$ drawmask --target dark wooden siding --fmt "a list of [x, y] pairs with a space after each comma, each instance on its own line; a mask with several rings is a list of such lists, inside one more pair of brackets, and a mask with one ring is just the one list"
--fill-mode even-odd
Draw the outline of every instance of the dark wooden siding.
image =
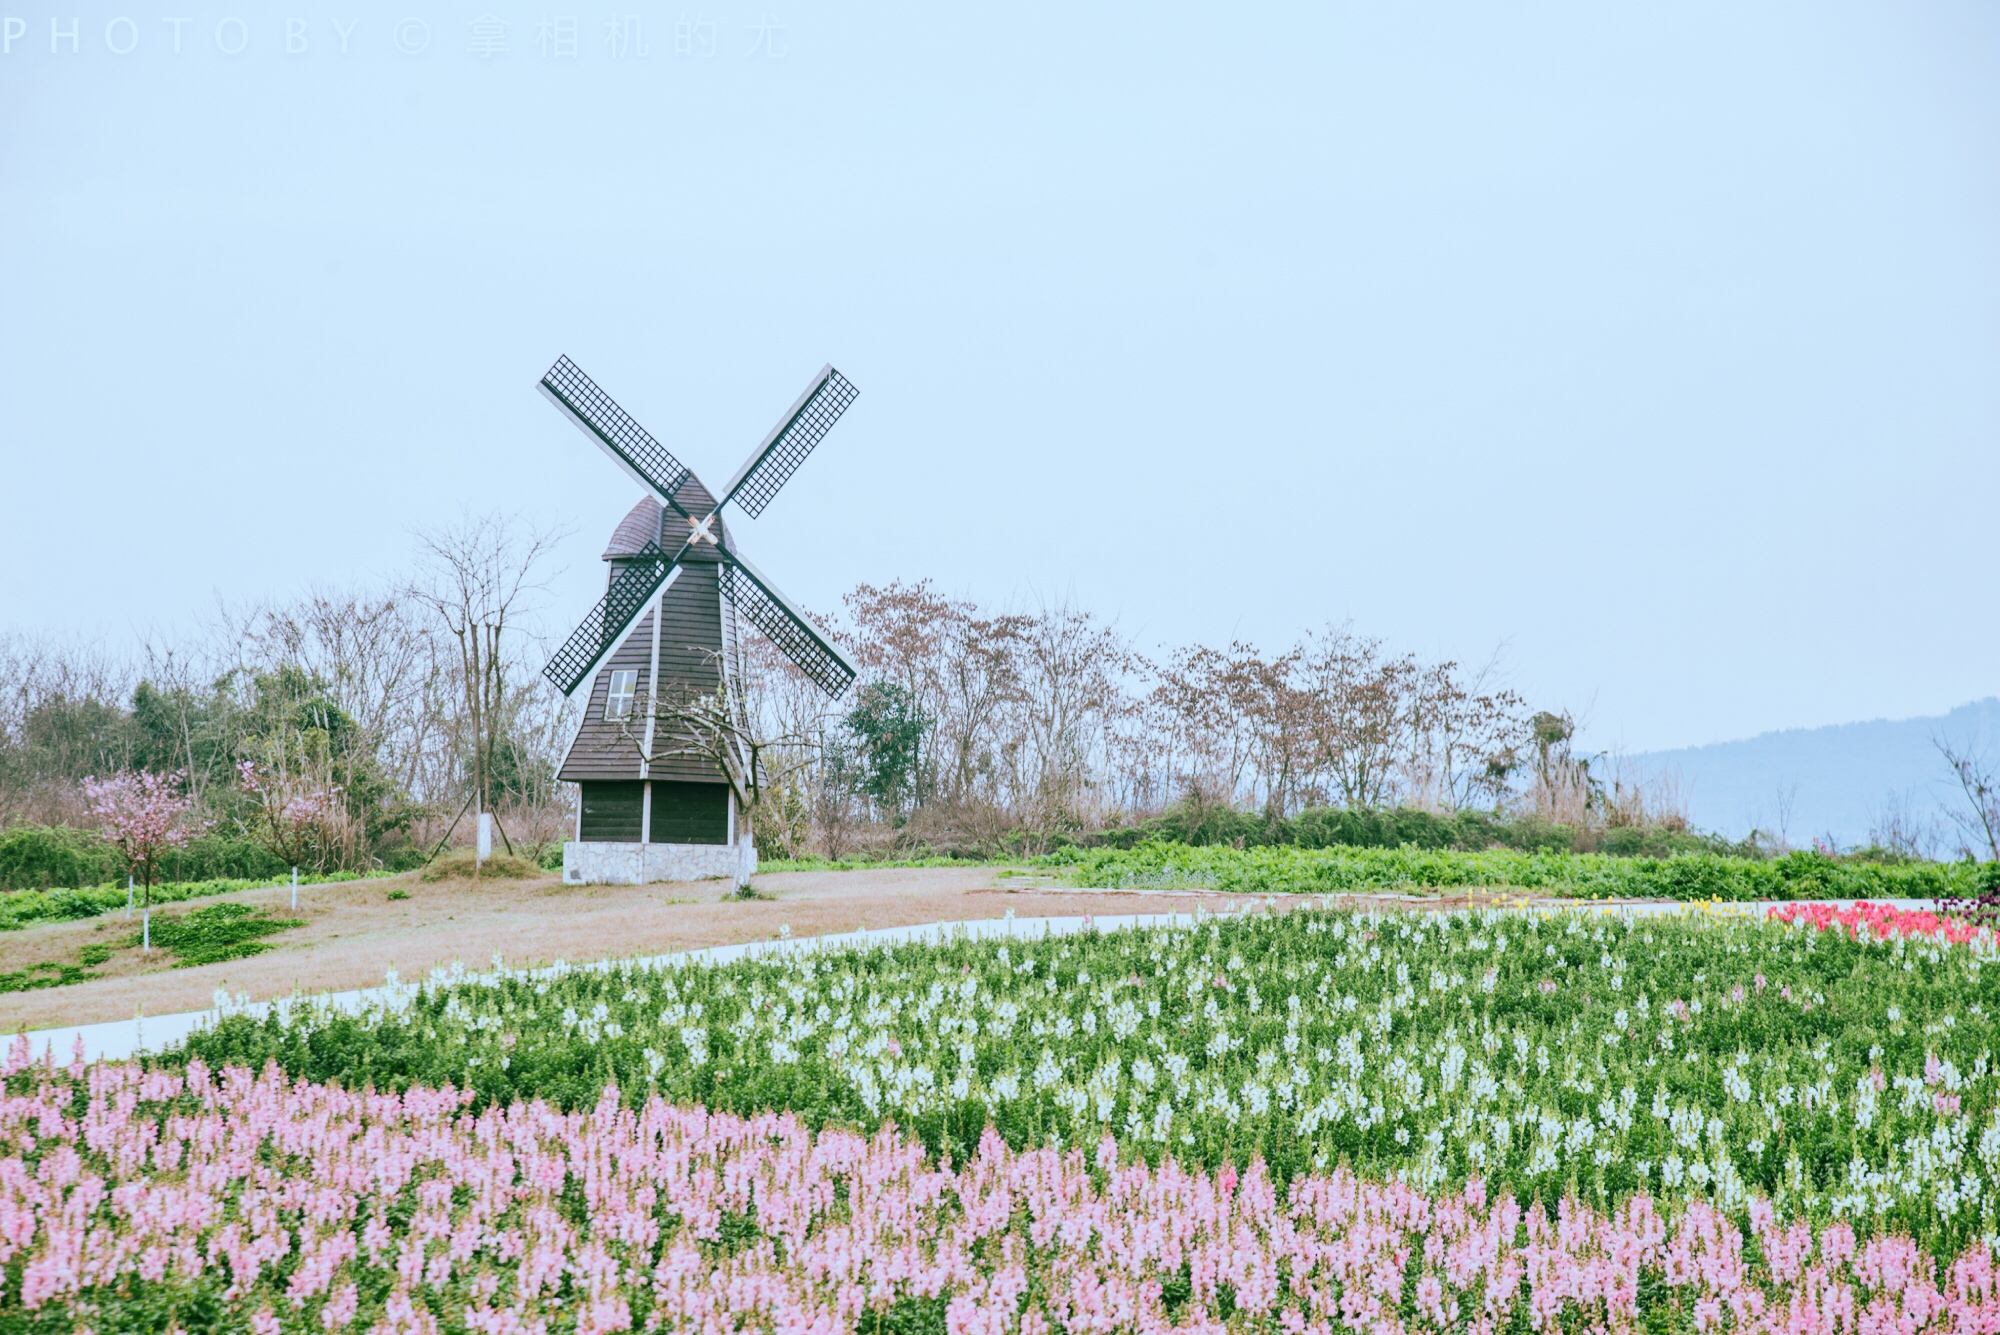
[[[719, 682], [722, 630], [718, 568], [713, 562], [689, 560], [666, 594], [666, 611], [659, 651], [659, 697], [666, 702], [692, 694], [712, 692]], [[652, 778], [713, 783], [721, 778], [712, 761], [697, 755], [675, 755], [662, 758], [651, 767]], [[663, 737], [655, 750], [666, 749]]]
[[580, 839], [586, 842], [639, 842], [642, 838], [644, 785], [638, 782], [585, 782], [580, 785], [581, 810]]
[[[649, 673], [648, 657], [652, 641], [652, 615], [644, 616], [598, 674], [592, 685], [580, 728], [558, 775], [563, 781], [638, 780], [642, 777], [639, 750], [604, 713], [610, 671], [620, 668], [638, 669], [638, 690], [643, 697], [653, 688], [663, 700], [691, 691], [712, 691], [718, 683], [724, 649], [738, 634], [735, 612], [721, 600], [715, 547], [701, 543], [689, 551], [681, 569], [665, 593], [665, 613], [655, 673]], [[699, 756], [672, 756], [650, 765], [650, 776], [663, 780], [709, 784], [723, 781], [713, 764]], [[666, 552], [675, 552], [688, 535], [688, 524], [671, 510], [661, 508], [661, 543]], [[696, 514], [713, 508], [714, 500], [698, 483], [691, 482], [677, 498]], [[608, 579], [625, 563], [611, 558]]]
[[605, 719], [605, 706], [611, 671], [626, 668], [637, 670], [636, 688], [641, 695], [646, 691], [653, 616], [648, 612], [600, 670], [593, 683], [579, 730], [559, 773], [560, 780], [575, 782], [590, 780], [640, 780], [640, 751], [633, 739], [623, 735], [618, 721]]
[[730, 791], [726, 783], [677, 782], [655, 781], [652, 786], [651, 842], [661, 843], [722, 844], [728, 843], [729, 799]]

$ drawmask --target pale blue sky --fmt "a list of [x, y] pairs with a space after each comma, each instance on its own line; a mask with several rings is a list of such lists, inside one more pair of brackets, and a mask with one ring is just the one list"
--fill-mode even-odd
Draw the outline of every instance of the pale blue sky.
[[[1593, 743], [1643, 749], [1863, 717], [1933, 713], [2000, 687], [1993, 531], [2000, 463], [2000, 5], [1969, 3], [1326, 4], [1300, 8], [761, 4], [313, 5], [302, 53], [289, 53], [283, 8], [190, 2], [179, 30], [133, 4], [8, 3], [24, 28], [0, 63], [0, 591], [0, 626], [127, 639], [233, 600], [383, 576], [404, 564], [410, 529], [460, 509], [512, 508], [572, 531], [548, 615], [566, 624], [599, 590], [598, 549], [634, 490], [532, 391], [538, 372], [566, 351], [710, 481], [720, 483], [824, 360], [862, 387], [857, 406], [761, 521], [731, 520], [748, 554], [801, 603], [824, 607], [856, 581], [924, 577], [990, 604], [1068, 594], [1149, 644], [1242, 636], [1274, 645], [1331, 618], [1419, 652], [1482, 660], [1504, 641], [1511, 680], [1537, 701], [1585, 710]], [[637, 12], [649, 57], [612, 59], [607, 22]], [[481, 12], [507, 21], [507, 50], [484, 60], [468, 49]], [[540, 20], [575, 18], [575, 58], [538, 49]]]

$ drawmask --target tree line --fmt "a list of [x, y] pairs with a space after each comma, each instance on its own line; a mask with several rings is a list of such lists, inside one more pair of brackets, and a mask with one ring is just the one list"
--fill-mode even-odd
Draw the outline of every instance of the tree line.
[[1679, 820], [1658, 794], [1603, 781], [1573, 747], [1574, 721], [1562, 710], [1539, 709], [1501, 680], [1497, 665], [1422, 660], [1349, 628], [1328, 625], [1275, 652], [1245, 642], [1147, 651], [1091, 611], [1058, 601], [1027, 610], [992, 611], [919, 582], [857, 587], [829, 624], [860, 669], [858, 688], [832, 710], [787, 662], [759, 642], [744, 646], [737, 668], [741, 711], [769, 738], [760, 839], [783, 850], [838, 855], [887, 840], [934, 850], [1038, 849], [1187, 805], [1252, 813], [1273, 824], [1314, 809], [1514, 812], [1545, 821], [1578, 824]]
[[408, 863], [445, 828], [475, 785], [518, 838], [533, 844], [559, 839], [567, 825], [554, 769], [568, 735], [563, 701], [538, 687], [539, 643], [533, 613], [550, 539], [506, 518], [485, 516], [418, 536], [407, 576], [360, 588], [314, 589], [288, 601], [221, 605], [198, 625], [118, 651], [19, 632], [0, 634], [0, 826], [90, 827], [96, 823], [84, 781], [133, 771], [174, 776], [207, 832], [258, 840], [286, 859], [317, 869]]
[[[892, 845], [946, 851], [1035, 850], [1186, 806], [1238, 811], [1272, 824], [1314, 809], [1508, 812], [1574, 827], [1675, 819], [1670, 804], [1601, 779], [1574, 746], [1570, 715], [1534, 705], [1502, 681], [1495, 665], [1421, 660], [1348, 627], [1324, 626], [1275, 651], [1246, 643], [1142, 648], [1105, 618], [1063, 602], [994, 611], [919, 582], [857, 587], [824, 622], [861, 669], [855, 688], [832, 703], [758, 636], [742, 636], [723, 708], [733, 748], [752, 754], [759, 841], [773, 854], [842, 856]], [[92, 825], [82, 782], [130, 770], [177, 775], [209, 829], [289, 838], [292, 857], [320, 867], [401, 864], [433, 847], [475, 793], [511, 839], [541, 851], [571, 828], [574, 792], [554, 778], [576, 722], [575, 708], [538, 677], [555, 629], [540, 601], [550, 536], [486, 516], [418, 536], [406, 576], [362, 588], [312, 590], [288, 601], [222, 607], [200, 625], [124, 653], [14, 634], [0, 640], [0, 824]]]

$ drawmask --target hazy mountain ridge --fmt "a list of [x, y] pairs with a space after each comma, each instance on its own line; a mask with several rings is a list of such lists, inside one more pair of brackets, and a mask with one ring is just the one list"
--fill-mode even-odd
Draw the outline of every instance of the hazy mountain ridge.
[[1897, 720], [1877, 720], [1771, 732], [1746, 739], [1618, 757], [1607, 767], [1628, 781], [1636, 777], [1677, 791], [1695, 826], [1737, 838], [1757, 829], [1784, 836], [1801, 847], [1816, 837], [1830, 837], [1843, 847], [1871, 841], [1892, 817], [1934, 843], [1933, 854], [1946, 857], [1958, 850], [1958, 832], [1945, 813], [1963, 800], [1935, 745], [1939, 737], [2000, 759], [2000, 696], [1960, 705], [1943, 715]]

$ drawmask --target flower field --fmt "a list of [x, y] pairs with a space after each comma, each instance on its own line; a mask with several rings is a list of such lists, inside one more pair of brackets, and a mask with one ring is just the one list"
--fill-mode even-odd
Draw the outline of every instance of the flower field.
[[1800, 908], [1774, 918], [1720, 915], [1256, 913], [1155, 930], [794, 953], [751, 961], [437, 981], [363, 1017], [303, 1007], [263, 1021], [237, 1015], [155, 1065], [54, 1068], [13, 1055], [0, 1108], [0, 1330], [183, 1329], [1028, 1331], [1154, 1329], [2000, 1331], [2000, 1089], [1996, 942], [1928, 914]]
[[0, 1258], [29, 1328], [69, 1329], [72, 1305], [115, 1329], [345, 1329], [359, 1321], [388, 1330], [695, 1330], [1047, 1332], [1187, 1328], [1478, 1330], [1550, 1329], [1563, 1321], [1656, 1329], [1836, 1330], [1991, 1330], [2000, 1317], [2000, 1276], [1985, 1245], [1942, 1259], [1904, 1238], [1861, 1239], [1850, 1225], [1782, 1224], [1768, 1207], [1751, 1206], [1747, 1224], [1699, 1203], [1669, 1212], [1642, 1194], [1611, 1213], [1493, 1199], [1481, 1184], [1438, 1195], [1337, 1171], [1278, 1186], [1259, 1168], [1210, 1174], [1124, 1161], [1109, 1135], [1093, 1151], [1011, 1150], [994, 1134], [961, 1164], [937, 1161], [897, 1132], [813, 1131], [791, 1113], [742, 1118], [649, 1102], [624, 1109], [613, 1090], [588, 1112], [562, 1113], [538, 1101], [472, 1113], [462, 1092], [369, 1096], [195, 1064], [182, 1073], [143, 1074], [130, 1066], [14, 1077], [0, 1112], [0, 1136], [38, 1158], [40, 1171], [0, 1177]]

